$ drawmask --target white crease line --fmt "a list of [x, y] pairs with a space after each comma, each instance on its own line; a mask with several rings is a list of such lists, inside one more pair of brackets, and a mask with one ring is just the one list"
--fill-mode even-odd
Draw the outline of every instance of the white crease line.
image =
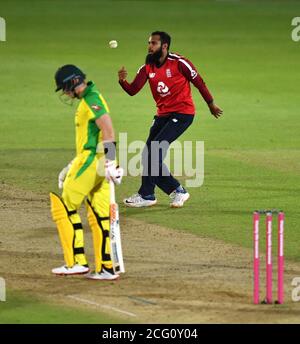
[[136, 317], [137, 315], [133, 313], [125, 311], [122, 310], [109, 305], [102, 305], [95, 302], [80, 298], [72, 295], [68, 295], [69, 298], [85, 303], [97, 306], [101, 308], [101, 307], [107, 309], [113, 310], [117, 312], [131, 316]]

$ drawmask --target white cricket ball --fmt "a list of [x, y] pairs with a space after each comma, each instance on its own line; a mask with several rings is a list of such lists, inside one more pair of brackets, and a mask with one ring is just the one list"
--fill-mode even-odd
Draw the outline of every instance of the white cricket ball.
[[117, 48], [118, 44], [119, 43], [115, 40], [111, 40], [109, 43], [109, 47], [112, 48]]

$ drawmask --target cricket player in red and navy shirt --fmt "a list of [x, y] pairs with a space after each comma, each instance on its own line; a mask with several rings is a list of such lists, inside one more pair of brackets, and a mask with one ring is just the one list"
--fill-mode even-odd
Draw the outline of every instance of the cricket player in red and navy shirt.
[[[192, 83], [199, 91], [206, 102], [212, 115], [217, 118], [224, 112], [215, 104], [212, 96], [201, 77], [192, 63], [187, 59], [182, 56], [175, 54], [169, 52], [171, 38], [167, 33], [160, 31], [156, 31], [151, 34], [148, 44], [148, 54], [146, 57], [146, 63], [139, 69], [135, 78], [132, 83], [127, 82], [127, 70], [123, 67], [118, 71], [120, 85], [128, 94], [132, 96], [139, 92], [148, 80], [152, 94], [157, 106], [157, 112], [146, 143], [142, 156], [143, 169], [142, 184], [138, 193], [124, 200], [125, 204], [130, 207], [140, 207], [151, 206], [157, 203], [154, 192], [156, 186], [170, 196], [171, 200], [170, 206], [175, 208], [182, 207], [185, 201], [189, 199], [189, 194], [171, 174], [163, 161], [167, 153], [168, 146], [174, 141], [192, 124], [195, 113], [195, 108], [192, 97], [190, 83]], [[159, 144], [166, 143], [166, 145], [160, 145], [158, 150], [153, 154], [154, 146], [155, 141]]]

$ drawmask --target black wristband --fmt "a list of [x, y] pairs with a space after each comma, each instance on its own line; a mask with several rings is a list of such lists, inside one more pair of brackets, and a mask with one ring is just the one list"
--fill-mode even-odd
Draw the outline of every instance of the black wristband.
[[106, 159], [111, 160], [115, 160], [116, 158], [116, 142], [103, 142], [104, 152]]

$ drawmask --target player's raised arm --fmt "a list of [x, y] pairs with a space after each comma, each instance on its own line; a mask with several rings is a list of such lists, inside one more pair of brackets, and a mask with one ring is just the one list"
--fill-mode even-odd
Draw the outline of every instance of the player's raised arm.
[[146, 67], [143, 64], [139, 69], [135, 78], [132, 83], [128, 83], [126, 79], [128, 74], [127, 71], [124, 66], [118, 71], [119, 83], [124, 90], [131, 96], [132, 96], [139, 92], [145, 84], [147, 81]]
[[126, 80], [128, 75], [128, 73], [124, 66], [122, 66], [122, 67], [118, 72], [119, 81], [122, 82]]

